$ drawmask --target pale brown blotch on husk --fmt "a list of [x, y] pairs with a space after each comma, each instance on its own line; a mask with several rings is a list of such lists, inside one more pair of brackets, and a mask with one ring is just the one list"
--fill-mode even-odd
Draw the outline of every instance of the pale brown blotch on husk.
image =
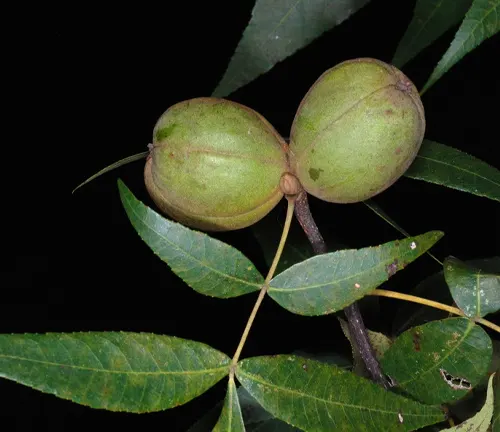
[[269, 122], [255, 111], [245, 106], [228, 100], [216, 98], [194, 98], [171, 106], [160, 118], [154, 127], [151, 151], [145, 165], [144, 176], [146, 187], [153, 200], [162, 212], [187, 226], [207, 231], [223, 231], [239, 229], [252, 225], [270, 212], [283, 197], [280, 185], [281, 175], [289, 170], [286, 152], [287, 145]]
[[403, 175], [415, 158], [420, 148], [425, 133], [425, 120], [424, 109], [417, 90], [411, 81], [397, 68], [376, 59], [361, 58], [343, 62], [323, 73], [310, 89], [299, 106], [292, 127], [290, 141], [290, 160], [292, 172], [296, 175], [307, 192], [325, 201], [340, 203], [350, 203], [365, 200], [385, 190]]

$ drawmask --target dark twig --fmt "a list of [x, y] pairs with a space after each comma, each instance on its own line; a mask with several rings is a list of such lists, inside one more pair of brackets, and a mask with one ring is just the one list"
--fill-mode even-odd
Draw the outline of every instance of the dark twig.
[[[369, 373], [374, 381], [386, 388], [391, 387], [391, 383], [383, 373], [376, 357], [372, 346], [369, 340], [367, 330], [364, 324], [360, 310], [357, 303], [354, 303], [344, 309], [344, 312], [348, 321], [349, 329], [353, 345], [359, 352]], [[295, 203], [295, 215], [313, 248], [314, 254], [323, 254], [327, 252], [327, 246], [314, 220], [309, 208], [306, 192], [301, 192]]]

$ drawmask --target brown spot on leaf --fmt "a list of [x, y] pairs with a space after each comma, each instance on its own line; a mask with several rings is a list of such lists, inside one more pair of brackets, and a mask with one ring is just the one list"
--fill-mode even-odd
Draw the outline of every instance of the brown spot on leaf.
[[420, 333], [418, 331], [414, 331], [412, 335], [413, 343], [414, 350], [418, 352], [421, 350], [420, 341], [421, 341], [420, 337]]
[[392, 263], [386, 266], [386, 271], [389, 277], [393, 276], [397, 271], [398, 269], [398, 261], [396, 258]]
[[399, 155], [401, 153], [402, 149], [403, 148], [400, 147], [396, 148], [395, 153], [397, 155]]
[[393, 115], [394, 113], [395, 112], [391, 109], [386, 109], [385, 112], [385, 114], [389, 115]]
[[458, 340], [460, 336], [460, 333], [456, 332], [453, 332], [450, 339], [446, 342], [447, 346], [452, 346], [457, 343]]

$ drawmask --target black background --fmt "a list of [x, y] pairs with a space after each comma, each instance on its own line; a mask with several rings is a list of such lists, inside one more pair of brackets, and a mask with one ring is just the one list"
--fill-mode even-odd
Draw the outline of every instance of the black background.
[[[158, 8], [131, 6], [111, 9], [84, 7], [53, 11], [31, 11], [29, 20], [19, 11], [23, 24], [7, 41], [12, 81], [5, 83], [5, 93], [13, 96], [8, 115], [16, 137], [5, 142], [3, 222], [5, 255], [1, 276], [0, 333], [127, 330], [168, 334], [204, 342], [232, 356], [256, 296], [250, 295], [230, 300], [217, 300], [200, 295], [181, 283], [138, 237], [125, 215], [118, 196], [116, 181], [119, 176], [139, 199], [152, 206], [142, 181], [143, 161], [134, 163], [99, 178], [71, 196], [71, 190], [84, 179], [118, 159], [146, 150], [155, 121], [172, 104], [192, 97], [209, 96], [219, 81], [250, 17], [253, 1], [188, 3]], [[411, 18], [414, 2], [374, 0], [351, 18], [228, 98], [250, 106], [264, 116], [286, 137], [297, 106], [309, 87], [323, 71], [348, 58], [370, 56], [389, 62]], [[461, 149], [500, 168], [498, 128], [499, 115], [500, 77], [497, 66], [500, 38], [496, 35], [462, 60], [423, 96], [427, 119], [427, 138]], [[500, 255], [499, 202], [404, 178], [375, 198], [378, 203], [410, 233], [417, 234], [436, 229], [445, 231], [445, 236], [432, 250], [441, 259], [451, 254], [465, 260]], [[123, 430], [147, 430], [157, 427], [170, 431], [183, 431], [225, 394], [224, 380], [197, 399], [181, 407], [159, 413], [136, 415], [95, 410], [1, 379], [0, 397], [5, 398], [0, 409], [5, 430], [102, 430], [105, 426]], [[307, 318], [295, 316], [268, 299], [263, 304], [244, 351], [244, 356], [290, 352], [294, 350], [350, 352], [334, 316]], [[351, 247], [363, 247], [392, 240], [402, 236], [362, 204], [330, 205], [310, 198], [310, 206], [324, 235]], [[421, 88], [453, 38], [456, 26], [402, 69]], [[393, 290], [407, 291], [440, 268], [425, 255], [385, 285]], [[267, 269], [251, 229], [213, 235], [241, 249], [264, 273]], [[367, 325], [375, 330], [390, 331], [389, 318], [402, 303], [382, 300], [383, 319], [367, 313]], [[284, 220], [284, 201], [267, 218]]]

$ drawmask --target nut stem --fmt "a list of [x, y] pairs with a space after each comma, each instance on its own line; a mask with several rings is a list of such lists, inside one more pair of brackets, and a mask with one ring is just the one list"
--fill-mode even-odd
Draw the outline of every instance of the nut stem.
[[[343, 310], [347, 318], [353, 346], [359, 353], [364, 362], [367, 369], [374, 381], [386, 388], [391, 387], [391, 383], [383, 373], [376, 357], [368, 336], [367, 330], [364, 324], [358, 304], [355, 302]], [[313, 248], [314, 254], [323, 254], [327, 252], [327, 246], [314, 220], [309, 207], [306, 192], [302, 192], [297, 198], [295, 204], [295, 215]]]

